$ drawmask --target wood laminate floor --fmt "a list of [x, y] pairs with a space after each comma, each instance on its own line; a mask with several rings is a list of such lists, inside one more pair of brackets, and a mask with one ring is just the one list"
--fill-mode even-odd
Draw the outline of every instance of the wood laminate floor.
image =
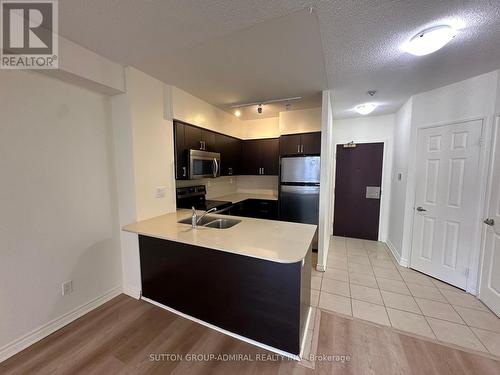
[[[483, 375], [500, 374], [500, 363], [484, 355], [479, 355], [459, 350], [433, 342], [400, 334], [388, 327], [382, 327], [351, 318], [346, 318], [324, 312], [320, 313], [317, 354], [321, 356], [348, 355], [351, 361], [337, 362], [325, 357], [315, 362], [313, 370], [291, 360], [255, 361], [257, 355], [266, 356], [270, 353], [180, 317], [143, 301], [138, 301], [124, 295], [120, 295], [102, 306], [0, 364], [0, 374], [313, 374], [437, 374], [442, 375], [479, 374]], [[185, 356], [189, 354], [239, 354], [250, 360], [232, 362], [212, 361], [160, 360], [162, 354], [175, 354]], [[151, 360], [150, 354], [157, 355], [158, 362]]]

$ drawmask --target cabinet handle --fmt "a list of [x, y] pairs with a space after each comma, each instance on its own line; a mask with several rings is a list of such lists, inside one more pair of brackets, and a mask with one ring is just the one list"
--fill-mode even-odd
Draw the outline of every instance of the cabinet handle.
[[203, 150], [203, 141], [200, 140], [200, 150]]
[[301, 152], [304, 153], [304, 145], [301, 145]]
[[185, 166], [183, 167], [182, 168], [183, 173], [182, 176], [185, 177], [187, 176], [187, 170]]
[[300, 145], [297, 145], [297, 153], [300, 153]]
[[203, 141], [203, 150], [206, 150], [206, 143], [207, 142]]
[[262, 175], [266, 174], [265, 173], [264, 166], [262, 169]]

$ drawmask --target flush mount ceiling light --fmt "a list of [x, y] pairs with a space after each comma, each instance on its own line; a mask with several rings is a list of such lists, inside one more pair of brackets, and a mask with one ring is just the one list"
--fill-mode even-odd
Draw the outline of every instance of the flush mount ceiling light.
[[377, 106], [375, 103], [365, 103], [363, 104], [358, 105], [353, 109], [357, 112], [362, 115], [366, 115], [372, 112]]
[[416, 35], [407, 43], [403, 46], [403, 50], [416, 56], [423, 56], [434, 52], [442, 48], [456, 36], [457, 32], [455, 29], [447, 25], [441, 25], [427, 29], [420, 32]]
[[236, 117], [240, 117], [241, 115], [241, 111], [237, 110], [234, 112], [234, 114]]

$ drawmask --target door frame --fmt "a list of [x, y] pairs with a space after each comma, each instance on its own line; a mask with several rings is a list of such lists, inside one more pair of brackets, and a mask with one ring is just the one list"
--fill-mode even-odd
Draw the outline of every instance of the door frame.
[[406, 259], [402, 258], [402, 262], [406, 261], [406, 266], [410, 267], [412, 249], [414, 221], [414, 211], [416, 200], [416, 171], [417, 149], [417, 134], [420, 129], [425, 129], [476, 121], [481, 121], [482, 130], [481, 135], [481, 145], [479, 153], [478, 198], [478, 203], [475, 215], [475, 223], [473, 233], [473, 247], [469, 256], [468, 268], [469, 272], [466, 278], [466, 292], [477, 295], [479, 290], [480, 264], [482, 253], [482, 216], [484, 216], [488, 183], [487, 179], [490, 161], [491, 135], [491, 130], [495, 116], [487, 116], [485, 117], [477, 117], [440, 122], [434, 123], [429, 125], [414, 127], [411, 134], [410, 155], [410, 160], [408, 169], [407, 196], [405, 216], [408, 220], [405, 220], [403, 231], [407, 233], [406, 242], [408, 250]]
[[[334, 150], [334, 161], [332, 174], [335, 176], [336, 171], [337, 151], [336, 153], [337, 146], [353, 142], [356, 144], [377, 143], [383, 143], [382, 181], [381, 186], [380, 213], [379, 215], [378, 241], [386, 242], [389, 228], [390, 193], [392, 169], [392, 159], [388, 160], [389, 156], [393, 157], [392, 148], [392, 144], [389, 139], [385, 138], [383, 139], [352, 139], [335, 141]], [[333, 232], [334, 219], [332, 216], [332, 225], [330, 229]], [[390, 146], [391, 155], [388, 154], [388, 146]], [[335, 189], [335, 183], [332, 188]]]

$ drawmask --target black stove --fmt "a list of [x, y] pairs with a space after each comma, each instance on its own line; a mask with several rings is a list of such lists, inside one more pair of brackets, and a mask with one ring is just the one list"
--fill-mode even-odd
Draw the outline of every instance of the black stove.
[[177, 188], [176, 191], [176, 196], [177, 208], [189, 208], [194, 207], [198, 210], [202, 210], [206, 211], [215, 208], [219, 211], [224, 210], [232, 206], [232, 202], [225, 201], [209, 200], [206, 199], [206, 189], [204, 185], [200, 185], [196, 186]]

